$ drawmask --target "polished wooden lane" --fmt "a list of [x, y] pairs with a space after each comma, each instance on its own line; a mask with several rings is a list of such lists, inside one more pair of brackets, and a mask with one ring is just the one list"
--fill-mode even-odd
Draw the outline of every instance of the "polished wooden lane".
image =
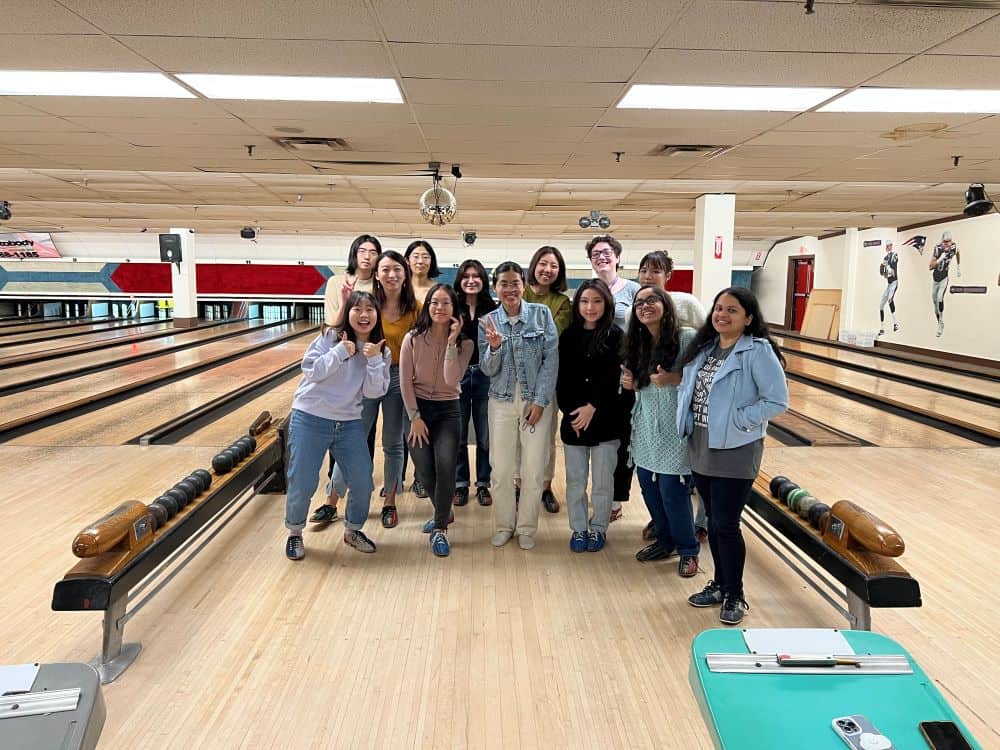
[[48, 354], [55, 356], [70, 353], [77, 349], [95, 344], [117, 342], [124, 343], [167, 334], [174, 330], [173, 322], [165, 321], [140, 328], [120, 328], [94, 332], [74, 337], [53, 340], [35, 341], [7, 346], [0, 350], [0, 367], [9, 364], [19, 356]]
[[276, 418], [282, 418], [290, 413], [293, 398], [301, 377], [297, 375], [289, 380], [272, 388], [267, 392], [228, 414], [222, 416], [180, 440], [178, 444], [186, 446], [204, 446], [225, 447], [232, 442], [233, 436], [245, 433], [248, 426], [259, 413], [268, 411]]
[[5, 336], [9, 333], [14, 333], [38, 331], [54, 331], [62, 329], [69, 329], [74, 327], [92, 325], [107, 322], [115, 322], [115, 319], [107, 318], [75, 318], [71, 319], [44, 319], [11, 321], [0, 325], [0, 336]]
[[0, 335], [0, 350], [26, 343], [47, 341], [54, 342], [60, 341], [71, 342], [82, 336], [87, 336], [95, 332], [119, 330], [140, 330], [142, 327], [170, 321], [158, 320], [154, 318], [146, 318], [141, 320], [134, 319], [91, 323], [89, 324], [82, 323], [73, 326], [63, 327], [53, 331], [41, 330], [24, 333], [16, 331]]
[[789, 381], [789, 407], [834, 428], [846, 432], [878, 446], [893, 447], [962, 447], [969, 448], [979, 446], [976, 442], [854, 400], [848, 397], [837, 395], [799, 381]]
[[138, 357], [174, 350], [179, 347], [213, 339], [226, 333], [249, 332], [267, 329], [273, 322], [256, 321], [237, 321], [215, 327], [188, 329], [174, 329], [171, 335], [134, 343], [127, 343], [101, 350], [65, 356], [55, 361], [45, 361], [7, 367], [0, 371], [0, 389], [35, 379], [56, 376], [68, 371], [85, 367], [111, 367]]
[[[82, 445], [105, 446], [120, 445], [217, 398], [247, 383], [263, 377], [286, 366], [300, 361], [309, 343], [309, 337], [302, 337], [240, 358], [150, 391], [127, 398], [121, 402], [58, 423], [32, 432], [10, 441], [11, 445]], [[258, 411], [236, 425], [230, 426], [219, 444], [228, 445], [234, 435], [244, 431]], [[274, 413], [286, 413], [291, 399], [289, 395], [284, 411]], [[224, 415], [218, 422], [227, 422]]]
[[971, 429], [1000, 440], [1000, 408], [971, 402], [956, 396], [934, 393], [922, 388], [846, 369], [822, 362], [801, 358], [789, 359], [786, 371], [789, 375], [797, 375], [834, 386], [849, 392], [878, 399], [885, 403], [914, 411], [957, 426]]
[[[119, 681], [105, 688], [109, 716], [102, 740], [104, 750], [140, 747], [173, 749], [397, 747], [488, 748], [712, 748], [687, 681], [690, 641], [701, 629], [718, 626], [717, 611], [690, 608], [683, 599], [706, 582], [711, 568], [691, 581], [678, 578], [674, 562], [640, 565], [632, 559], [647, 517], [636, 490], [601, 554], [570, 554], [566, 514], [541, 514], [537, 549], [491, 548], [491, 510], [472, 505], [456, 511], [451, 558], [433, 558], [419, 527], [429, 514], [428, 501], [402, 496], [400, 527], [386, 531], [378, 525], [377, 498], [366, 529], [380, 546], [376, 555], [363, 556], [340, 543], [341, 525], [306, 534], [307, 558], [293, 565], [283, 557], [282, 497], [259, 497], [127, 626], [126, 636], [145, 643], [139, 659]], [[909, 546], [901, 561], [923, 585], [924, 608], [874, 611], [874, 628], [901, 642], [923, 665], [985, 748], [996, 744], [1000, 701], [995, 675], [1000, 653], [990, 602], [1000, 519], [981, 512], [998, 489], [996, 450], [849, 449], [785, 448], [765, 451], [765, 470], [791, 476], [823, 498], [850, 496], [895, 525]], [[100, 646], [100, 617], [95, 613], [53, 613], [48, 609], [52, 585], [74, 562], [68, 543], [78, 529], [123, 499], [144, 499], [210, 459], [214, 449], [189, 447], [39, 448], [0, 446], [0, 461], [19, 467], [0, 501], [0, 517], [9, 538], [0, 555], [7, 578], [4, 618], [0, 618], [0, 663], [89, 659]], [[841, 627], [841, 618], [751, 535], [746, 583], [752, 607], [749, 626]], [[557, 462], [556, 492], [563, 497], [562, 457]]]
[[136, 362], [128, 363], [103, 371], [76, 377], [48, 386], [33, 388], [27, 393], [15, 393], [0, 397], [0, 430], [9, 430], [26, 422], [88, 403], [97, 398], [115, 395], [127, 390], [231, 356], [296, 332], [308, 332], [315, 325], [302, 321], [249, 331], [241, 337], [206, 343], [199, 346]]
[[931, 386], [944, 386], [971, 394], [978, 394], [994, 398], [1000, 398], [1000, 382], [939, 369], [925, 365], [913, 364], [865, 353], [860, 350], [848, 350], [801, 340], [777, 336], [776, 339], [785, 351], [786, 356], [795, 357], [797, 352], [823, 357], [835, 364], [856, 365], [875, 370], [888, 376], [899, 375], [921, 381]]

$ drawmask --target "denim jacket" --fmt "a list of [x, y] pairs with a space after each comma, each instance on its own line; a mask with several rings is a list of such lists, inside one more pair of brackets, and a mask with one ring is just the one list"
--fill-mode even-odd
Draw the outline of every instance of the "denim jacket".
[[518, 323], [512, 325], [502, 305], [489, 315], [503, 339], [501, 347], [493, 352], [486, 341], [484, 328], [480, 327], [479, 336], [480, 366], [482, 373], [490, 377], [490, 398], [508, 402], [514, 401], [516, 362], [523, 376], [519, 383], [523, 402], [547, 406], [553, 397], [558, 373], [558, 336], [551, 312], [546, 305], [522, 301]]
[[[767, 420], [785, 411], [788, 406], [788, 391], [784, 372], [767, 339], [744, 335], [736, 343], [732, 351], [715, 375], [708, 396], [709, 447], [713, 449], [728, 449], [738, 447], [763, 438], [767, 428]], [[682, 383], [678, 386], [677, 430], [679, 435], [688, 436], [694, 431], [692, 404], [697, 374], [718, 342], [717, 338], [700, 350], [694, 360], [684, 366]]]

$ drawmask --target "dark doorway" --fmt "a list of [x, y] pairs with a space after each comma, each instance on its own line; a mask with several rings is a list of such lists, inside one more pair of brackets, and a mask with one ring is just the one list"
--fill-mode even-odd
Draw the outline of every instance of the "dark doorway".
[[814, 285], [814, 256], [796, 256], [789, 259], [785, 323], [786, 328], [796, 331], [801, 330], [808, 301]]

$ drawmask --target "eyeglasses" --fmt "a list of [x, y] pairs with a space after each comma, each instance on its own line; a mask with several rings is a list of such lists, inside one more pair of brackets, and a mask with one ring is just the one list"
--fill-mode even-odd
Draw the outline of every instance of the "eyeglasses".
[[497, 283], [497, 288], [501, 290], [512, 290], [517, 289], [522, 287], [522, 282], [519, 280], [511, 282], [502, 281]]
[[610, 258], [615, 255], [614, 250], [609, 248], [605, 249], [591, 251], [591, 258], [601, 257], [605, 257]]
[[430, 307], [451, 307], [453, 303], [449, 300], [445, 300], [441, 301], [437, 300], [432, 300], [428, 303]]
[[633, 304], [635, 309], [662, 304], [661, 300], [654, 296], [651, 295], [644, 298], [635, 299]]

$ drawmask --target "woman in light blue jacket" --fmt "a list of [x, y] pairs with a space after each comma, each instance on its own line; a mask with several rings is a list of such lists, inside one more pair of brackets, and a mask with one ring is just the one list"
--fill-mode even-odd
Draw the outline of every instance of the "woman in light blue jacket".
[[[504, 546], [516, 533], [520, 548], [527, 550], [534, 548], [544, 475], [552, 446], [550, 426], [554, 411], [553, 400], [558, 370], [558, 335], [552, 315], [545, 305], [523, 301], [525, 271], [516, 263], [506, 260], [493, 271], [493, 282], [501, 304], [497, 309], [480, 320], [479, 345], [481, 371], [490, 378], [488, 410], [494, 504], [494, 546]], [[518, 506], [512, 481], [514, 475], [521, 476], [522, 490], [531, 501]]]
[[743, 574], [746, 552], [740, 524], [741, 515], [760, 467], [767, 421], [788, 408], [788, 394], [784, 371], [784, 359], [768, 331], [757, 300], [747, 288], [731, 287], [718, 292], [708, 318], [685, 353], [682, 383], [678, 389], [677, 427], [680, 435], [687, 436], [692, 478], [708, 512], [709, 542], [714, 565], [714, 580], [687, 600], [695, 607], [709, 607], [721, 603], [720, 622], [738, 625], [749, 610], [743, 591]]

